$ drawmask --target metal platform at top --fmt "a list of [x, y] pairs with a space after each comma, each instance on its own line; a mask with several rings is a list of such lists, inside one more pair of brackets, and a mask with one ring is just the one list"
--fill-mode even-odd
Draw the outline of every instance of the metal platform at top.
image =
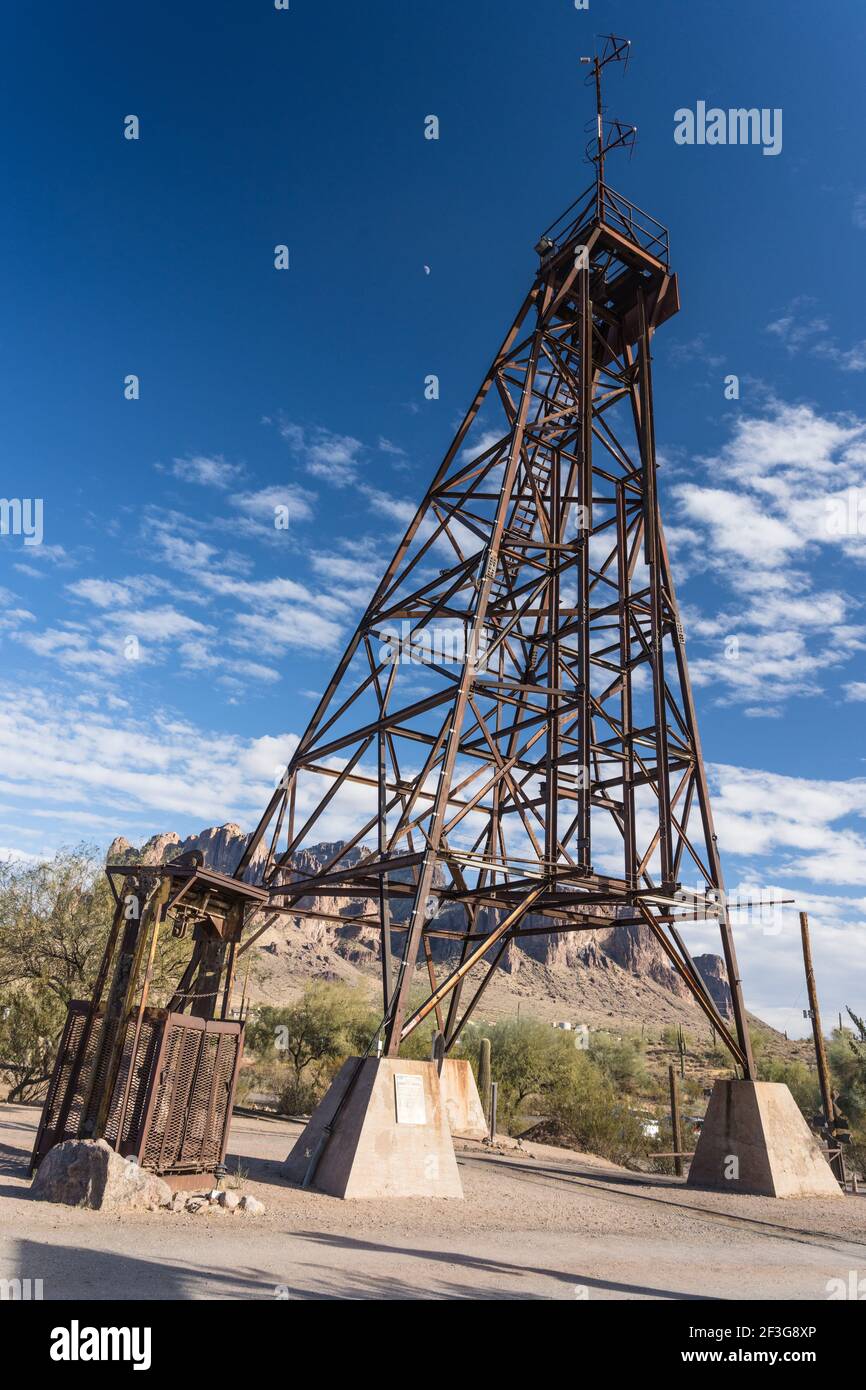
[[602, 181], [595, 180], [542, 234], [539, 247], [547, 240], [552, 244], [544, 256], [560, 253], [568, 246], [584, 239], [594, 227], [600, 227], [632, 247], [642, 258], [648, 258], [668, 272], [670, 267], [669, 231], [663, 224]]

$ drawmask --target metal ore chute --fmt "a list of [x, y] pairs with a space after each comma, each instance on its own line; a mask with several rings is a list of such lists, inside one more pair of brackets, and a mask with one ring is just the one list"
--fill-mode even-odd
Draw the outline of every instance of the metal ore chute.
[[[70, 1002], [31, 1160], [34, 1170], [51, 1146], [69, 1139], [104, 1139], [123, 1156], [137, 1156], [143, 1167], [183, 1185], [185, 1179], [196, 1186], [196, 1175], [220, 1172], [224, 1161], [235, 1086], [242, 1053], [244, 1022], [229, 1018], [238, 947], [247, 912], [257, 910], [265, 896], [261, 889], [203, 868], [201, 855], [193, 852], [165, 865], [107, 866], [116, 907], [91, 1000]], [[167, 923], [180, 943], [188, 943], [188, 961], [166, 1007], [153, 1007], [148, 1001], [160, 934]]]

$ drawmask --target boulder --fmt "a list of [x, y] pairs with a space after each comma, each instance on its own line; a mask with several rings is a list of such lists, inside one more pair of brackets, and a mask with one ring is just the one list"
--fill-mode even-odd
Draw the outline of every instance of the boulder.
[[31, 1194], [35, 1199], [106, 1211], [139, 1210], [153, 1210], [171, 1205], [173, 1193], [166, 1182], [142, 1169], [134, 1159], [121, 1157], [105, 1140], [76, 1140], [65, 1141], [53, 1147], [42, 1160], [32, 1185]]
[[264, 1204], [252, 1195], [245, 1195], [239, 1199], [238, 1209], [250, 1215], [258, 1215], [264, 1213], [265, 1209]]

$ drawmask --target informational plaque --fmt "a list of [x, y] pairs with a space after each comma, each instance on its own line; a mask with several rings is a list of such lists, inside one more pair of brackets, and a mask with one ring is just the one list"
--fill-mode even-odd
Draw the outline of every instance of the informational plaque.
[[427, 1121], [423, 1077], [419, 1074], [407, 1074], [395, 1073], [394, 1077], [397, 1124], [425, 1125]]

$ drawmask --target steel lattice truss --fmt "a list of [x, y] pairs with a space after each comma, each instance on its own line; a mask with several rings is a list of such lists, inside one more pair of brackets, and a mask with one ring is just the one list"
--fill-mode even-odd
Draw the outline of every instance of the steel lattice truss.
[[[626, 921], [647, 923], [744, 1070], [753, 1073], [748, 1033], [729, 922], [672, 576], [658, 507], [650, 343], [654, 330], [678, 309], [676, 278], [669, 269], [667, 232], [599, 180], [539, 242], [540, 268], [450, 448], [341, 660], [237, 869], [238, 876], [268, 847], [263, 877], [275, 912], [299, 913], [304, 898], [331, 899], [369, 899], [378, 909], [363, 919], [381, 927], [387, 1051], [435, 1008], [449, 1044], [455, 1040], [509, 941], [528, 932], [588, 929]], [[720, 1018], [673, 920], [687, 903], [702, 917], [715, 896], [733, 1001], [735, 1030]], [[329, 862], [309, 876], [298, 871], [293, 857], [305, 844], [340, 839]], [[408, 1018], [408, 996], [418, 958], [424, 956], [430, 985], [428, 1000]], [[456, 937], [456, 954], [437, 979], [429, 939]], [[487, 971], [473, 997], [462, 999], [465, 976], [482, 962]], [[392, 936], [403, 943], [398, 960], [392, 959]]]

